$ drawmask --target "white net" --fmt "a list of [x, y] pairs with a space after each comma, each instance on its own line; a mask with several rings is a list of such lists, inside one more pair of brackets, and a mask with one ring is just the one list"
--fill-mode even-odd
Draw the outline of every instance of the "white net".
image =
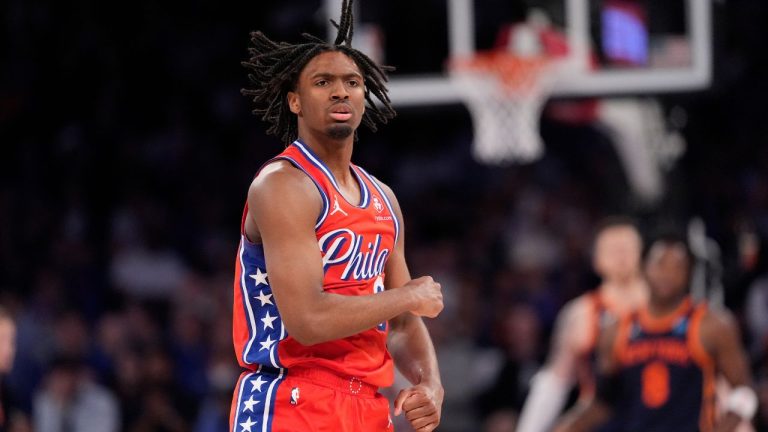
[[543, 144], [539, 132], [539, 119], [544, 105], [558, 76], [558, 61], [539, 62], [516, 59], [514, 63], [504, 62], [503, 58], [488, 67], [475, 67], [471, 65], [453, 66], [450, 78], [470, 111], [474, 132], [473, 155], [478, 162], [498, 165], [530, 162], [539, 158], [543, 153]]

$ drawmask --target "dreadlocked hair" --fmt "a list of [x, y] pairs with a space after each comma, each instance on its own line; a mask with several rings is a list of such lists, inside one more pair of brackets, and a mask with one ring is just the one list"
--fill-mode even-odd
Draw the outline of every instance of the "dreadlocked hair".
[[[335, 41], [331, 44], [310, 34], [302, 34], [304, 42], [296, 44], [281, 42], [275, 42], [259, 31], [250, 33], [252, 45], [249, 49], [250, 60], [240, 63], [250, 71], [248, 78], [253, 87], [241, 89], [242, 95], [251, 96], [256, 108], [251, 112], [270, 124], [267, 133], [278, 136], [286, 143], [290, 143], [298, 139], [298, 122], [295, 114], [290, 111], [287, 101], [287, 93], [295, 90], [301, 72], [308, 62], [320, 53], [331, 51], [342, 52], [353, 60], [361, 71], [364, 78], [366, 107], [361, 122], [376, 132], [378, 123], [385, 124], [396, 115], [387, 92], [386, 84], [388, 80], [387, 73], [395, 69], [392, 67], [379, 65], [362, 52], [352, 47], [353, 25], [352, 0], [343, 0], [340, 22], [330, 21], [338, 31]], [[380, 105], [374, 102], [374, 97], [379, 101]]]

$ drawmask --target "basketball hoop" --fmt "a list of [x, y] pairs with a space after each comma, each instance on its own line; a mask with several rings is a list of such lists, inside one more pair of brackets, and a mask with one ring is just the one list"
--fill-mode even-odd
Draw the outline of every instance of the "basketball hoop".
[[543, 152], [542, 140], [538, 131], [539, 119], [543, 107], [559, 74], [561, 61], [550, 56], [521, 56], [505, 51], [480, 52], [469, 58], [455, 58], [450, 63], [451, 80], [470, 111], [474, 129], [473, 157], [481, 163], [494, 164], [505, 164], [517, 162], [530, 162], [540, 157]]

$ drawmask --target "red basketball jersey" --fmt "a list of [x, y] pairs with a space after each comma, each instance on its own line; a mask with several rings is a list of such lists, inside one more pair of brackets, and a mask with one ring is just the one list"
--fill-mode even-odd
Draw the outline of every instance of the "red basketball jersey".
[[[241, 238], [236, 265], [234, 293], [233, 339], [239, 363], [242, 367], [254, 370], [261, 366], [272, 368], [317, 367], [327, 369], [344, 376], [352, 376], [372, 385], [381, 387], [390, 386], [393, 380], [393, 362], [386, 347], [387, 323], [346, 338], [308, 346], [299, 343], [287, 333], [273, 297], [262, 245], [249, 242], [241, 228]], [[385, 266], [399, 235], [399, 224], [388, 198], [377, 180], [359, 167], [351, 164], [352, 175], [357, 179], [361, 194], [360, 203], [350, 204], [341, 193], [333, 174], [308, 146], [297, 140], [271, 162], [284, 159], [313, 179], [324, 204], [315, 224], [316, 235], [324, 271], [323, 289], [327, 292], [344, 295], [373, 295], [384, 290]], [[269, 263], [270, 267], [281, 265], [277, 263]]]

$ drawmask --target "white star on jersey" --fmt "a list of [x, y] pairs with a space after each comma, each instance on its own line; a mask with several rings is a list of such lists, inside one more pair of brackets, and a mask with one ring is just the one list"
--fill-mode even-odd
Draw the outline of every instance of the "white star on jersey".
[[253, 407], [257, 404], [261, 402], [254, 399], [252, 394], [249, 399], [250, 400], [244, 401], [245, 408], [244, 406], [243, 412], [248, 411], [254, 412]]
[[246, 422], [240, 423], [240, 426], [243, 428], [241, 432], [252, 432], [252, 426], [256, 424], [258, 422], [253, 422], [250, 417], [249, 417]]
[[254, 296], [254, 298], [258, 299], [261, 303], [262, 308], [263, 307], [267, 304], [274, 305], [271, 300], [272, 294], [269, 294], [265, 295], [263, 290], [261, 290], [259, 296]]
[[256, 270], [256, 274], [254, 275], [249, 275], [249, 278], [250, 277], [256, 281], [256, 286], [263, 284], [268, 285], [267, 278], [268, 274], [266, 272], [262, 272], [261, 269], [257, 268]]
[[273, 321], [277, 319], [278, 317], [271, 317], [268, 310], [267, 313], [264, 318], [260, 318], [263, 323], [263, 324], [265, 332], [267, 328], [269, 328], [274, 329], [273, 322]]
[[257, 390], [262, 393], [262, 388], [263, 384], [267, 383], [267, 381], [262, 380], [261, 376], [257, 376], [256, 380], [251, 381], [252, 387], [253, 385], [251, 392]]
[[276, 341], [271, 340], [271, 335], [268, 335], [267, 339], [263, 342], [259, 342], [261, 346], [261, 347], [259, 351], [265, 350], [269, 350], [270, 348]]

